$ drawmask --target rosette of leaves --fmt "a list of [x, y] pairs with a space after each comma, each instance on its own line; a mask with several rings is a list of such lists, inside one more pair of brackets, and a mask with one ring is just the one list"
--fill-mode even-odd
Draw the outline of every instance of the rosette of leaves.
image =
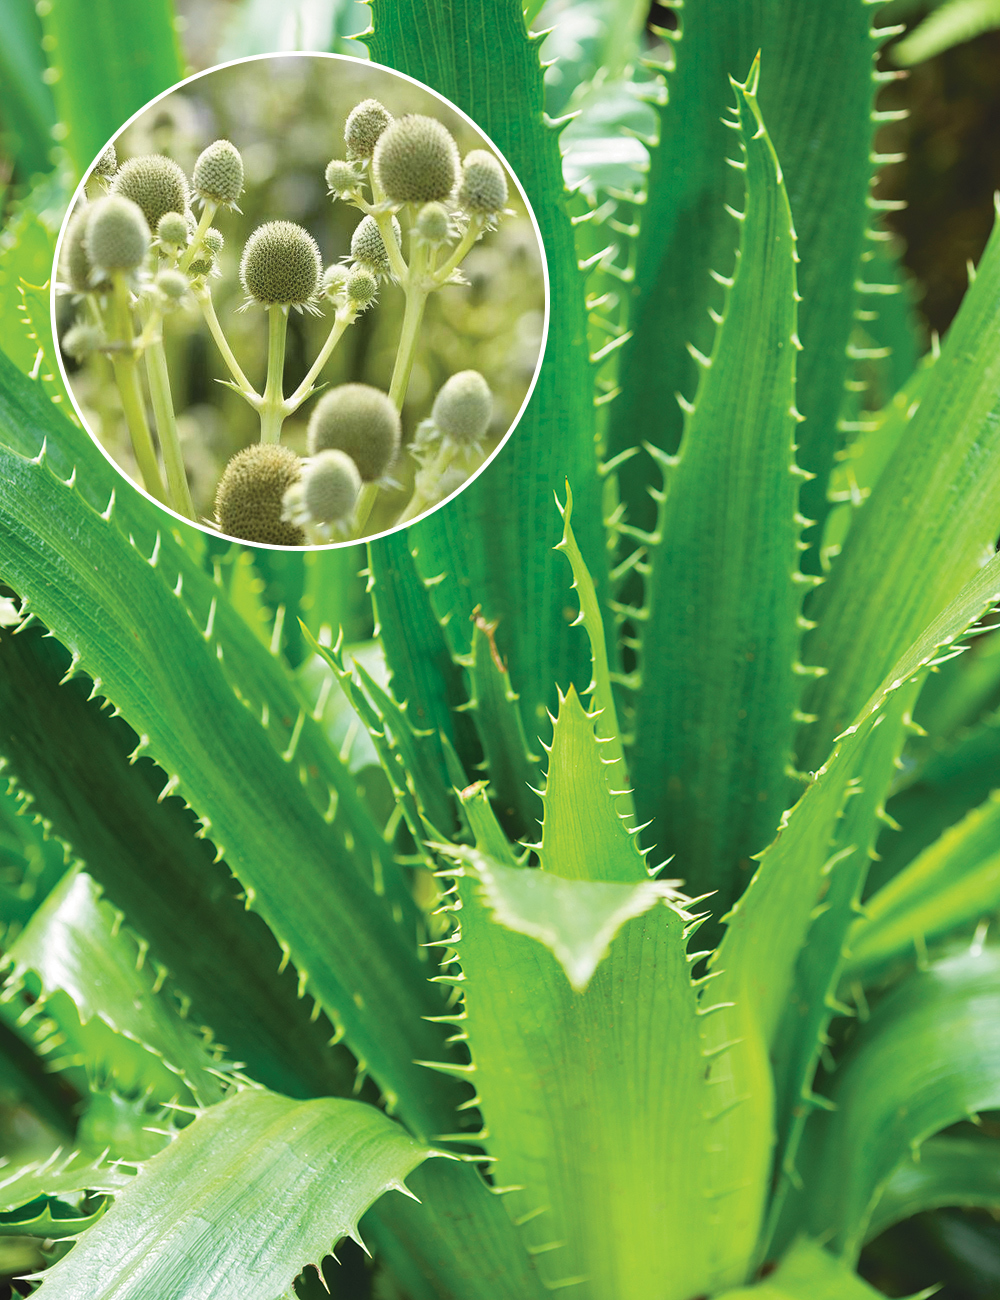
[[[11, 877], [0, 882], [9, 976], [0, 1040], [8, 1086], [39, 1122], [32, 1150], [12, 1149], [3, 1179], [4, 1233], [35, 1244], [42, 1297], [259, 1297], [314, 1294], [313, 1264], [341, 1295], [522, 1300], [562, 1289], [585, 1300], [787, 1300], [878, 1295], [856, 1270], [866, 1238], [921, 1209], [999, 1205], [996, 1135], [968, 1121], [1000, 1108], [1000, 957], [981, 923], [1000, 907], [996, 770], [1000, 660], [985, 616], [1000, 599], [1000, 357], [1000, 241], [993, 235], [950, 332], [918, 367], [895, 271], [870, 222], [873, 6], [851, 0], [750, 18], [743, 5], [687, 9], [636, 245], [628, 335], [610, 330], [611, 254], [580, 272], [594, 244], [627, 223], [562, 191], [557, 135], [543, 117], [540, 57], [517, 4], [490, 0], [490, 47], [467, 42], [483, 3], [374, 0], [371, 54], [456, 95], [505, 150], [535, 203], [549, 254], [554, 328], [535, 396], [511, 445], [459, 499], [413, 529], [357, 551], [281, 556], [211, 548], [126, 488], [53, 398], [44, 319], [28, 289], [23, 303], [37, 338], [0, 366], [2, 752], [11, 791], [0, 804]], [[61, 59], [74, 35], [67, 4], [46, 15]], [[374, 1262], [343, 1245], [344, 1273], [323, 1260], [342, 1237], [365, 1240]], [[681, 377], [682, 419], [662, 402], [663, 371]], [[886, 403], [860, 385], [875, 374], [898, 390]]]

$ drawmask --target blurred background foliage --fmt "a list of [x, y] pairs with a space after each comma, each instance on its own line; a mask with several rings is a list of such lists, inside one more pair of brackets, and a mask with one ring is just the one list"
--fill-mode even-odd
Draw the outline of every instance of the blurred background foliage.
[[[344, 156], [343, 125], [350, 110], [365, 97], [379, 98], [395, 116], [416, 112], [436, 117], [452, 131], [462, 155], [484, 143], [479, 133], [435, 96], [397, 74], [357, 62], [292, 54], [226, 66], [159, 100], [116, 139], [119, 161], [154, 152], [173, 158], [190, 177], [197, 156], [213, 139], [230, 138], [243, 155], [246, 183], [238, 212], [220, 211], [215, 222], [227, 241], [211, 284], [219, 319], [250, 381], [262, 386], [266, 365], [267, 318], [261, 308], [240, 309], [245, 297], [239, 279], [239, 262], [246, 239], [262, 223], [280, 218], [302, 224], [319, 241], [324, 267], [348, 258], [352, 232], [362, 218], [357, 208], [330, 199], [324, 177], [327, 161]], [[544, 322], [544, 281], [538, 241], [522, 197], [511, 184], [508, 216], [472, 250], [461, 266], [468, 286], [450, 286], [430, 297], [403, 414], [405, 441], [429, 412], [435, 394], [450, 374], [469, 368], [483, 372], [495, 396], [490, 451], [510, 428], [528, 391], [540, 353]], [[259, 437], [259, 417], [238, 395], [218, 382], [230, 378], [194, 304], [167, 317], [164, 336], [181, 439], [197, 512], [210, 518], [216, 483], [231, 455]], [[388, 390], [404, 308], [403, 291], [387, 282], [375, 303], [348, 331], [321, 377], [328, 386], [355, 380]], [[87, 422], [114, 460], [139, 481], [108, 362], [96, 355], [79, 367], [64, 357], [75, 396]], [[286, 393], [298, 386], [326, 338], [333, 315], [329, 306], [322, 316], [291, 312], [285, 372]], [[409, 498], [414, 465], [403, 456], [393, 474], [404, 490], [382, 495], [372, 531], [388, 525]], [[303, 456], [312, 400], [286, 423], [282, 441]], [[75, 305], [65, 296], [60, 301], [60, 326], [63, 331], [74, 318]]]

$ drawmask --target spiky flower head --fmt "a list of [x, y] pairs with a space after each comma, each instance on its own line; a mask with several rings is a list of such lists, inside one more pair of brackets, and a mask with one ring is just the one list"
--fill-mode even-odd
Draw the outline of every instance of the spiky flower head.
[[246, 244], [240, 266], [240, 277], [244, 290], [251, 300], [264, 305], [287, 305], [302, 306], [310, 303], [316, 293], [322, 271], [320, 250], [314, 238], [302, 226], [286, 221], [273, 221], [260, 226], [251, 235]]
[[88, 322], [77, 322], [67, 331], [62, 340], [62, 351], [79, 361], [103, 346], [104, 340], [100, 327]]
[[225, 243], [224, 237], [220, 231], [214, 227], [209, 227], [204, 233], [202, 237], [202, 246], [213, 258], [218, 256], [221, 252]]
[[400, 416], [385, 392], [364, 384], [348, 383], [329, 390], [319, 401], [312, 414], [308, 428], [308, 445], [311, 456], [326, 450], [336, 450], [346, 453], [355, 462], [363, 482], [377, 482], [388, 472], [398, 452], [401, 434]]
[[[365, 215], [352, 234], [350, 255], [353, 261], [363, 265], [378, 274], [387, 273], [391, 267], [383, 237], [373, 216]], [[392, 221], [393, 234], [398, 248], [401, 243], [401, 230], [398, 220], [393, 216]]]
[[188, 268], [189, 275], [193, 277], [203, 276], [216, 274], [215, 260], [209, 252], [203, 252], [202, 255], [194, 259], [190, 264]]
[[94, 269], [91, 274], [92, 281], [96, 272], [131, 272], [141, 266], [149, 249], [150, 241], [149, 229], [139, 206], [128, 198], [113, 193], [95, 202], [90, 209], [84, 240], [87, 255]]
[[378, 281], [369, 268], [361, 266], [354, 269], [350, 274], [345, 286], [345, 295], [348, 301], [359, 307], [368, 307], [375, 299], [378, 289]]
[[141, 155], [125, 162], [116, 173], [110, 191], [131, 200], [140, 206], [151, 232], [156, 230], [160, 219], [167, 212], [186, 212], [189, 206], [190, 196], [187, 178], [176, 162], [162, 155]]
[[360, 182], [360, 178], [356, 169], [349, 161], [334, 159], [328, 163], [325, 173], [325, 178], [330, 193], [334, 198], [358, 188]]
[[377, 100], [370, 98], [358, 104], [347, 117], [344, 135], [349, 159], [366, 159], [371, 158], [380, 137], [391, 124], [393, 120], [387, 109]]
[[441, 201], [447, 199], [455, 187], [459, 174], [459, 156], [457, 146], [449, 131], [437, 119], [415, 114], [395, 120], [379, 138], [374, 155], [374, 168], [377, 181], [389, 200], [395, 203]]
[[284, 494], [301, 478], [301, 462], [291, 449], [279, 444], [256, 443], [237, 453], [228, 463], [217, 488], [215, 507], [217, 525], [222, 532], [243, 541], [280, 546], [304, 545], [305, 536], [301, 528], [282, 519]]
[[484, 150], [473, 150], [464, 159], [457, 203], [467, 212], [483, 215], [492, 215], [502, 211], [506, 205], [508, 194], [507, 181], [499, 161], [490, 153]]
[[419, 211], [413, 228], [419, 239], [429, 246], [438, 247], [448, 242], [452, 234], [452, 222], [447, 208], [442, 203], [432, 202], [424, 205]]
[[83, 205], [76, 210], [69, 223], [63, 249], [63, 271], [72, 293], [81, 294], [92, 292], [95, 286], [93, 282], [94, 268], [87, 250], [86, 239], [86, 230], [91, 210], [89, 205]]
[[242, 193], [244, 182], [244, 170], [241, 155], [230, 140], [220, 139], [207, 146], [199, 156], [195, 164], [192, 177], [193, 190], [200, 199], [233, 208]]
[[465, 370], [452, 375], [438, 392], [432, 408], [431, 419], [442, 437], [462, 446], [472, 446], [482, 441], [492, 416], [492, 395], [486, 380], [477, 370]]
[[354, 460], [344, 452], [336, 450], [324, 450], [304, 462], [301, 480], [286, 492], [284, 500], [285, 518], [294, 524], [320, 526], [328, 534], [332, 531], [346, 531], [350, 525], [361, 489], [362, 482]]
[[118, 163], [116, 147], [113, 142], [108, 144], [94, 164], [92, 174], [107, 178], [113, 177], [118, 169]]
[[322, 295], [331, 301], [335, 301], [343, 295], [350, 273], [349, 269], [343, 264], [337, 263], [328, 267], [323, 275], [321, 290]]
[[186, 294], [190, 286], [187, 276], [183, 273], [175, 269], [167, 267], [161, 270], [155, 279], [155, 286], [167, 301], [172, 304], [180, 302]]
[[190, 233], [187, 218], [179, 212], [166, 212], [160, 219], [156, 228], [157, 238], [161, 245], [174, 248], [179, 248], [186, 245]]

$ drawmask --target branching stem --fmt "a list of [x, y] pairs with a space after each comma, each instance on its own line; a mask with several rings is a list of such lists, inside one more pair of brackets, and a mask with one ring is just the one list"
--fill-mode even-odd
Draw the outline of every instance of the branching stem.
[[116, 381], [121, 398], [123, 412], [133, 451], [145, 488], [162, 503], [167, 504], [167, 494], [162, 480], [140, 386], [133, 341], [133, 329], [129, 288], [124, 272], [115, 272], [112, 278], [112, 327], [114, 340], [122, 345], [120, 350], [110, 352]]
[[286, 413], [283, 391], [283, 379], [289, 308], [281, 305], [272, 305], [267, 308], [268, 316], [268, 354], [266, 383], [260, 407], [261, 443], [278, 443]]

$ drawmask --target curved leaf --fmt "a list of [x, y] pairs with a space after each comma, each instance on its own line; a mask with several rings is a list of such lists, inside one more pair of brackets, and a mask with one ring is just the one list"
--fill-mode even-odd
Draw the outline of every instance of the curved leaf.
[[794, 1244], [775, 1270], [759, 1285], [726, 1292], [716, 1300], [876, 1300], [882, 1293], [875, 1290], [815, 1242], [802, 1237]]
[[1000, 1207], [1000, 1145], [995, 1138], [967, 1138], [939, 1136], [923, 1144], [914, 1159], [898, 1166], [881, 1193], [868, 1225], [867, 1240], [873, 1239], [894, 1224], [929, 1209], [948, 1206], [977, 1207], [996, 1210]]

